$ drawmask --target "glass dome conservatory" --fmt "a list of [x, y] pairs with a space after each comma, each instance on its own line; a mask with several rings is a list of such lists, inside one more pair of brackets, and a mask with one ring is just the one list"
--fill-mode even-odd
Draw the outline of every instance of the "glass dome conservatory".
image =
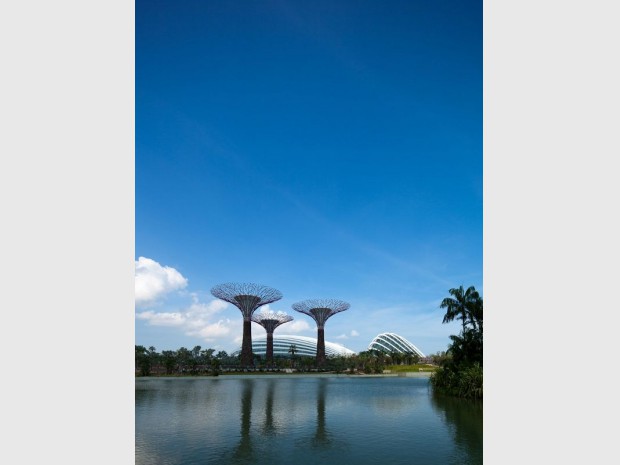
[[414, 353], [421, 357], [425, 357], [425, 355], [414, 345], [401, 336], [394, 333], [381, 333], [374, 338], [368, 346], [368, 350], [378, 350], [388, 354], [393, 352], [402, 353]]
[[[317, 339], [305, 336], [289, 335], [273, 335], [273, 345], [274, 357], [291, 357], [290, 349], [291, 345], [295, 345], [295, 356], [310, 356], [315, 357], [317, 349]], [[325, 341], [326, 356], [347, 356], [354, 355], [355, 352], [339, 344]], [[265, 356], [267, 340], [266, 335], [252, 338], [252, 352], [258, 355]], [[240, 348], [231, 355], [236, 355], [240, 352]]]

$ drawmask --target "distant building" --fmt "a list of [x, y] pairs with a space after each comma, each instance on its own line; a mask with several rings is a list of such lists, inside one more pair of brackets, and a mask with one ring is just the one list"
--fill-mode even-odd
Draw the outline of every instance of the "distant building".
[[[282, 357], [291, 358], [290, 349], [291, 345], [295, 345], [295, 356], [308, 356], [315, 357], [317, 349], [317, 339], [311, 337], [292, 335], [273, 335], [273, 345], [274, 357]], [[339, 344], [325, 341], [326, 356], [351, 356], [357, 353]], [[254, 354], [264, 357], [266, 353], [266, 349], [267, 339], [265, 335], [261, 337], [256, 337], [252, 339], [252, 350]], [[240, 349], [232, 353], [233, 356], [239, 355]]]
[[417, 347], [403, 337], [393, 333], [381, 333], [374, 338], [368, 346], [368, 350], [378, 350], [388, 354], [393, 352], [402, 353], [413, 353], [422, 358], [425, 356]]

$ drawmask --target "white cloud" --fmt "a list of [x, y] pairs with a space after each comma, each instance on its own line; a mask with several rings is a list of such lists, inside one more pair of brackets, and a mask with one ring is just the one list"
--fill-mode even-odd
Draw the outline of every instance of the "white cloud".
[[[242, 318], [240, 312], [232, 305], [220, 299], [201, 300], [202, 293], [187, 291], [179, 295], [184, 302], [174, 304], [168, 300], [164, 308], [156, 309], [147, 304], [164, 303], [156, 301], [167, 293], [185, 288], [188, 280], [172, 268], [163, 266], [147, 258], [141, 257], [136, 263], [136, 304], [141, 303], [147, 307], [136, 310], [135, 318], [151, 326], [167, 327], [187, 337], [203, 340], [209, 347], [233, 351], [240, 347], [242, 342]], [[277, 331], [282, 334], [315, 334], [315, 326], [300, 318], [284, 324]], [[262, 328], [254, 327], [253, 336], [265, 335]], [[258, 311], [277, 312], [277, 309], [264, 305]], [[195, 344], [193, 342], [185, 344], [181, 342], [178, 346]], [[137, 292], [140, 284], [142, 292]]]
[[354, 330], [350, 330], [352, 331], [349, 334], [349, 335], [343, 333], [338, 336], [335, 337], [335, 339], [347, 339], [350, 337], [356, 337], [360, 335], [358, 331]]
[[220, 320], [214, 323], [203, 326], [196, 332], [188, 332], [188, 335], [193, 335], [198, 336], [202, 338], [206, 341], [212, 342], [213, 341], [220, 337], [227, 336], [239, 325], [236, 324], [234, 329], [231, 320], [227, 319], [225, 320]]
[[174, 327], [182, 330], [185, 335], [200, 338], [209, 343], [216, 342], [220, 337], [228, 340], [237, 336], [241, 341], [241, 324], [237, 321], [232, 321], [227, 318], [215, 318], [220, 312], [229, 307], [229, 304], [219, 299], [215, 299], [208, 302], [201, 302], [196, 293], [190, 293], [191, 303], [178, 311], [158, 312], [149, 310], [136, 313], [136, 318], [148, 322], [149, 325], [158, 326]]
[[311, 329], [309, 325], [306, 321], [302, 320], [294, 320], [290, 322], [283, 325], [279, 328], [283, 335], [285, 333], [300, 333]]
[[190, 314], [193, 318], [204, 317], [209, 317], [214, 315], [220, 312], [228, 307], [230, 305], [226, 302], [218, 299], [213, 300], [208, 303], [201, 303], [197, 295], [195, 293], [191, 294], [192, 303], [187, 310], [187, 313]]
[[144, 257], [140, 257], [135, 263], [135, 298], [136, 306], [142, 306], [152, 304], [165, 295], [171, 292], [185, 288], [187, 286], [188, 280], [184, 277], [175, 268], [160, 265], [157, 261]]
[[137, 318], [149, 321], [150, 324], [158, 326], [183, 326], [186, 322], [186, 316], [179, 312], [161, 312], [157, 313], [152, 311], [145, 311], [137, 314], [136, 315]]

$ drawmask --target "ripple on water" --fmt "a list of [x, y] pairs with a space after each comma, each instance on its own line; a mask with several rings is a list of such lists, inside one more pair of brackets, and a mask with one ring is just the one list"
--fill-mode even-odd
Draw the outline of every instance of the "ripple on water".
[[482, 464], [482, 408], [471, 408], [471, 404], [437, 400], [431, 395], [427, 378], [299, 377], [222, 377], [218, 378], [188, 379], [144, 379], [136, 382], [136, 464], [266, 464], [273, 465], [280, 464], [353, 463], [360, 465], [381, 463], [459, 464]]

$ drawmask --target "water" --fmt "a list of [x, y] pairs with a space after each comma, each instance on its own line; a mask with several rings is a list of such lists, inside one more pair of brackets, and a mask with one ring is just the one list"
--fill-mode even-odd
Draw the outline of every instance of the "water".
[[482, 465], [482, 404], [464, 400], [433, 396], [427, 378], [274, 375], [270, 376], [226, 376], [212, 378], [136, 378], [135, 453], [137, 465], [215, 464], [219, 465], [246, 464], [259, 465], [350, 464]]

